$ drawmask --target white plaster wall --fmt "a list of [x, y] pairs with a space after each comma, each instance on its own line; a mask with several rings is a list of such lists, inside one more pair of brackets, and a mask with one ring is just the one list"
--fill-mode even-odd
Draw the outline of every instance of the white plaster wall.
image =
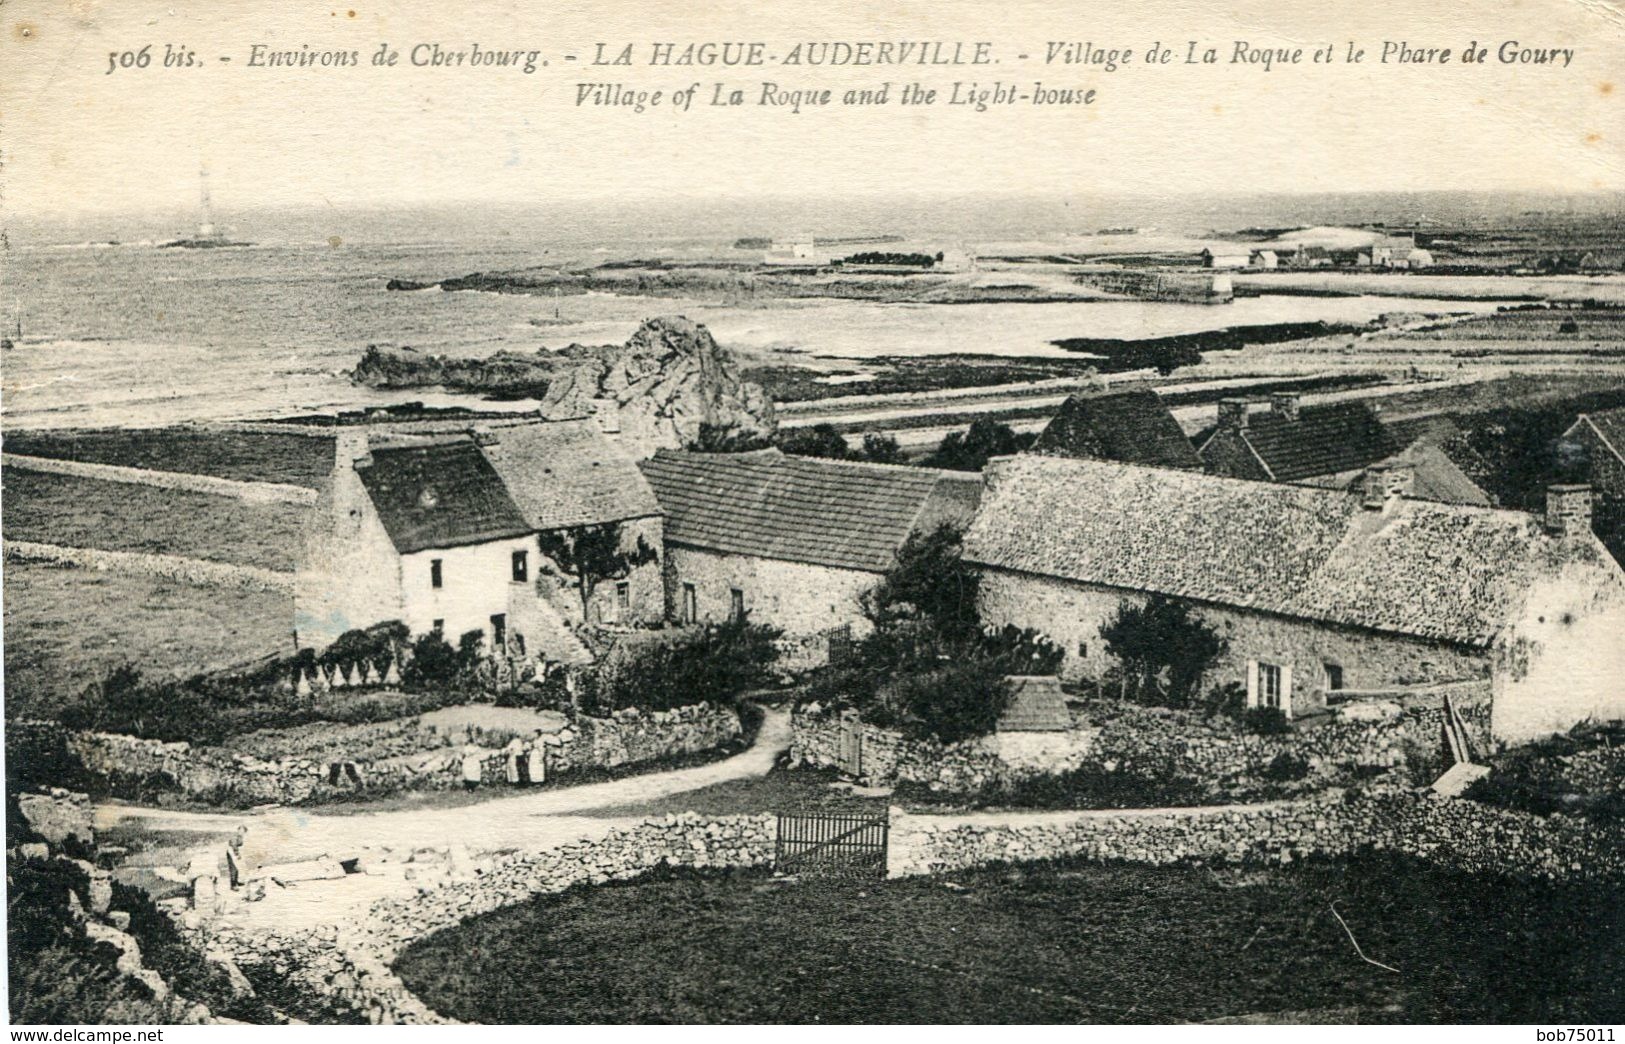
[[[1502, 743], [1520, 743], [1567, 731], [1582, 720], [1625, 720], [1625, 584], [1616, 576], [1599, 579], [1595, 567], [1575, 566], [1534, 590], [1524, 609], [1496, 649], [1491, 720], [1492, 736]], [[1618, 574], [1617, 568], [1602, 572]]]
[[[426, 550], [399, 557], [403, 606], [402, 619], [414, 635], [430, 631], [435, 619], [443, 619], [445, 639], [455, 646], [463, 633], [477, 629], [486, 634], [486, 652], [492, 652], [491, 615], [508, 613], [512, 586], [531, 590], [538, 553], [533, 537], [525, 536], [460, 547]], [[532, 582], [520, 585], [512, 584], [512, 553], [518, 550], [529, 551]], [[431, 584], [431, 560], [442, 559], [443, 587], [436, 589]]]
[[868, 625], [860, 610], [859, 597], [880, 579], [877, 574], [768, 559], [667, 546], [665, 571], [667, 608], [673, 619], [680, 618], [683, 583], [694, 583], [700, 622], [725, 622], [731, 610], [731, 588], [743, 590], [745, 606], [751, 622], [776, 626], [790, 635], [811, 634], [851, 623], [855, 635], [863, 634]]
[[303, 557], [296, 575], [295, 630], [301, 644], [321, 648], [348, 630], [403, 617], [400, 559], [353, 471], [338, 473], [335, 486], [323, 492], [306, 531]]

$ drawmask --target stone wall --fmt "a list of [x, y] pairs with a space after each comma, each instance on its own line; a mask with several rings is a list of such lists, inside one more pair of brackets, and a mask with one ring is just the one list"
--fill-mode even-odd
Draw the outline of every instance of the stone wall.
[[[1430, 759], [1442, 755], [1443, 694], [1438, 692], [1396, 700], [1361, 700], [1337, 707], [1315, 723], [1280, 735], [1255, 735], [1225, 721], [1205, 721], [1189, 714], [1108, 701], [1091, 701], [1082, 708], [1075, 728], [1068, 733], [996, 735], [949, 746], [930, 740], [911, 740], [894, 731], [857, 722], [862, 738], [859, 780], [870, 785], [917, 783], [938, 791], [967, 794], [1037, 775], [1055, 775], [1090, 765], [1106, 772], [1138, 772], [1152, 778], [1189, 780], [1216, 797], [1239, 800], [1283, 789], [1313, 789], [1388, 772], [1415, 758]], [[798, 709], [792, 716], [791, 762], [819, 767], [842, 767], [844, 722], [842, 714], [811, 706]], [[1459, 710], [1481, 742], [1487, 733], [1488, 700], [1487, 685], [1453, 690]], [[1307, 772], [1300, 780], [1269, 780], [1265, 773], [1283, 755], [1303, 762]]]
[[74, 547], [8, 539], [2, 542], [6, 559], [28, 561], [158, 577], [196, 585], [241, 588], [249, 590], [294, 593], [296, 574], [173, 555]]
[[323, 724], [237, 736], [226, 746], [204, 747], [110, 733], [65, 733], [61, 740], [71, 758], [113, 796], [141, 798], [153, 790], [178, 792], [191, 800], [220, 805], [303, 804], [366, 793], [377, 794], [454, 788], [463, 784], [464, 757], [478, 758], [483, 784], [508, 783], [510, 757], [527, 759], [532, 748], [541, 750], [546, 777], [594, 767], [609, 768], [715, 749], [742, 734], [736, 710], [703, 704], [660, 712], [623, 711], [610, 718], [556, 716], [557, 727], [537, 727], [526, 735], [427, 725], [417, 717], [360, 725]]
[[[195, 927], [205, 940], [247, 968], [267, 965], [377, 1024], [449, 1023], [410, 993], [389, 966], [413, 942], [478, 916], [573, 886], [631, 879], [663, 865], [704, 868], [768, 866], [774, 855], [774, 817], [769, 815], [704, 818], [691, 813], [649, 820], [548, 850], [511, 854], [477, 863], [409, 897], [378, 900], [361, 916], [348, 922], [259, 932], [228, 921], [205, 922]], [[446, 863], [458, 862], [448, 851]]]
[[[1208, 685], [1247, 684], [1249, 661], [1262, 661], [1290, 669], [1293, 713], [1307, 713], [1325, 706], [1326, 665], [1341, 667], [1343, 687], [1355, 689], [1410, 687], [1489, 677], [1489, 654], [1442, 644], [1343, 629], [1303, 621], [1192, 603], [1196, 615], [1218, 631], [1229, 647], [1205, 679]], [[982, 618], [989, 625], [1031, 628], [1047, 636], [1065, 651], [1060, 673], [1068, 681], [1098, 681], [1117, 665], [1100, 636], [1100, 627], [1112, 619], [1122, 604], [1143, 604], [1143, 596], [1060, 580], [985, 569], [979, 595]]]
[[673, 619], [682, 619], [684, 584], [694, 584], [697, 615], [699, 622], [725, 622], [732, 612], [732, 589], [742, 591], [744, 606], [752, 623], [775, 626], [789, 635], [812, 635], [851, 623], [859, 633], [866, 624], [858, 599], [879, 580], [878, 574], [683, 547], [667, 544], [664, 567], [667, 607]]
[[1625, 876], [1625, 843], [1619, 834], [1567, 816], [1541, 817], [1415, 793], [1347, 797], [1334, 792], [1306, 800], [1213, 808], [1042, 813], [948, 817], [892, 815], [888, 873], [892, 876], [942, 872], [990, 863], [1070, 857], [1163, 864], [1199, 859], [1238, 864], [1282, 864], [1312, 856], [1339, 856], [1370, 849], [1395, 851], [1463, 872], [1525, 875], [1544, 878], [1618, 879]]
[[317, 492], [310, 488], [280, 483], [239, 481], [204, 475], [5, 453], [0, 455], [0, 463], [19, 469], [106, 481], [188, 491], [227, 497], [253, 503], [280, 503], [310, 505], [316, 502]]

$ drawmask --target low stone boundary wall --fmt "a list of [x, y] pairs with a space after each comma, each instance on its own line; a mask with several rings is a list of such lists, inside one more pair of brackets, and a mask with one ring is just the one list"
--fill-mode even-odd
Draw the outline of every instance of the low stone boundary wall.
[[[265, 758], [246, 751], [254, 746], [252, 737], [234, 737], [229, 746], [203, 747], [113, 733], [65, 732], [54, 740], [50, 723], [31, 723], [24, 729], [33, 745], [59, 743], [68, 756], [116, 796], [139, 798], [150, 788], [172, 789], [197, 802], [241, 807], [265, 804], [293, 805], [362, 794], [448, 789], [463, 785], [466, 758], [476, 758], [482, 784], [517, 782], [517, 759], [528, 760], [538, 750], [547, 778], [591, 767], [614, 767], [714, 749], [742, 734], [737, 711], [705, 704], [649, 714], [624, 711], [611, 718], [576, 717], [555, 731], [536, 730], [530, 737], [478, 735], [476, 730], [434, 728], [413, 717], [359, 725], [329, 724], [268, 731], [260, 748], [284, 752], [282, 757]], [[294, 753], [307, 744], [309, 753]]]
[[73, 547], [26, 541], [3, 540], [3, 554], [8, 559], [37, 562], [158, 577], [196, 585], [237, 588], [290, 594], [294, 593], [295, 574], [172, 555]]
[[225, 921], [204, 923], [198, 929], [207, 941], [247, 967], [269, 965], [378, 1024], [441, 1024], [453, 1021], [435, 1012], [412, 994], [389, 967], [411, 943], [477, 916], [575, 886], [635, 878], [662, 865], [688, 867], [752, 867], [769, 865], [774, 855], [774, 817], [767, 815], [709, 818], [686, 813], [613, 829], [598, 839], [584, 839], [552, 849], [506, 855], [478, 868], [474, 875], [427, 888], [410, 897], [379, 900], [352, 923], [267, 932], [246, 929]]
[[1580, 819], [1562, 816], [1542, 817], [1410, 792], [1347, 797], [1336, 792], [1304, 800], [1221, 807], [949, 816], [908, 815], [892, 810], [889, 876], [942, 872], [1004, 861], [1028, 861], [1072, 856], [1163, 865], [1197, 859], [1239, 864], [1281, 864], [1312, 856], [1338, 856], [1369, 849], [1397, 851], [1451, 869], [1474, 873], [1504, 873], [1543, 878], [1625, 879], [1625, 838]]
[[8, 453], [0, 453], [0, 464], [24, 470], [120, 483], [181, 490], [221, 496], [260, 504], [277, 503], [309, 505], [316, 503], [317, 491], [309, 488], [279, 483], [241, 481], [189, 473], [156, 470]]
[[[949, 793], [967, 793], [1037, 775], [1062, 773], [1092, 764], [1107, 772], [1134, 772], [1193, 780], [1214, 794], [1242, 800], [1267, 790], [1269, 768], [1282, 756], [1302, 761], [1306, 775], [1298, 783], [1303, 789], [1352, 782], [1355, 778], [1394, 769], [1413, 756], [1428, 757], [1442, 750], [1443, 696], [1437, 693], [1396, 701], [1357, 701], [1338, 709], [1317, 725], [1276, 735], [1262, 735], [1207, 725], [1172, 712], [1130, 704], [1094, 704], [1084, 714], [1099, 724], [1081, 725], [1068, 733], [998, 734], [952, 745], [910, 739], [895, 731], [860, 722], [849, 726], [841, 713], [812, 706], [798, 709], [792, 716], [791, 762], [820, 767], [839, 767], [846, 763], [845, 732], [854, 726], [861, 735], [860, 781], [870, 785], [914, 783]], [[1455, 691], [1457, 703], [1468, 722], [1487, 721], [1488, 693], [1482, 684]]]

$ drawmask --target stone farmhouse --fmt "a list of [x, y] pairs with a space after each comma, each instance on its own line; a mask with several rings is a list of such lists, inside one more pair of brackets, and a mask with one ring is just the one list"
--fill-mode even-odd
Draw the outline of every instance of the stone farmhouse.
[[1487, 507], [1491, 500], [1443, 449], [1438, 426], [1386, 423], [1364, 402], [1349, 400], [1303, 407], [1297, 393], [1272, 394], [1268, 411], [1253, 411], [1247, 399], [1228, 399], [1220, 402], [1218, 427], [1197, 449], [1201, 460], [1210, 473], [1233, 478], [1346, 488], [1356, 484], [1369, 468], [1384, 462], [1407, 464], [1414, 476], [1411, 497]]
[[1032, 452], [1048, 455], [1086, 459], [1113, 460], [1128, 463], [1202, 471], [1204, 465], [1190, 441], [1159, 395], [1150, 388], [1139, 386], [1071, 395], [1033, 443]]
[[1580, 445], [1585, 450], [1590, 470], [1590, 482], [1602, 496], [1617, 500], [1625, 498], [1625, 407], [1611, 410], [1580, 414], [1572, 426], [1564, 432], [1563, 439]]
[[942, 524], [966, 525], [981, 495], [981, 478], [969, 473], [788, 456], [775, 449], [743, 453], [713, 454], [663, 449], [640, 465], [666, 514], [664, 572], [668, 615], [679, 622], [720, 622], [747, 612], [751, 621], [781, 628], [788, 638], [811, 640], [836, 629], [864, 625], [858, 599], [891, 567], [896, 553], [910, 534], [930, 532]]
[[1487, 683], [1492, 691], [1491, 731], [1502, 742], [1517, 742], [1567, 729], [1580, 720], [1625, 718], [1625, 575], [1590, 531], [1591, 492], [1587, 487], [1553, 487], [1546, 516], [1408, 499], [1411, 471], [1400, 464], [1370, 469], [1358, 489], [1342, 490], [1240, 480], [1106, 462], [1024, 455], [991, 462], [980, 509], [965, 537], [965, 557], [984, 571], [981, 598], [984, 624], [1037, 629], [1064, 648], [1063, 678], [1099, 680], [1113, 665], [1098, 631], [1122, 606], [1160, 595], [1184, 601], [1227, 639], [1227, 649], [1206, 683], [1245, 685], [1249, 705], [1276, 707], [1291, 717], [1311, 714], [1354, 693], [1389, 693], [1454, 682]]
[[586, 526], [615, 524], [624, 547], [661, 547], [662, 523], [659, 505], [635, 464], [607, 440], [593, 421], [530, 422], [459, 432], [370, 432], [362, 427], [340, 429], [332, 479], [313, 515], [296, 589], [296, 633], [302, 643], [320, 646], [346, 630], [399, 619], [415, 634], [439, 629], [454, 644], [466, 631], [483, 631], [487, 649], [567, 663], [583, 663], [589, 656], [574, 627], [662, 619], [664, 606], [658, 562], [637, 566], [622, 580], [600, 584], [589, 603], [585, 622], [574, 578], [543, 554], [540, 534], [568, 533]]

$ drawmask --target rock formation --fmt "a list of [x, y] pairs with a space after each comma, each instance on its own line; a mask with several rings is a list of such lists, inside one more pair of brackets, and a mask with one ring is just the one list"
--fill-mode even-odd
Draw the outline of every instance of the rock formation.
[[585, 346], [577, 344], [556, 351], [543, 349], [531, 356], [505, 351], [477, 361], [430, 355], [407, 348], [370, 346], [351, 376], [358, 383], [377, 388], [440, 386], [506, 398], [527, 397], [540, 399], [542, 414], [553, 420], [597, 415], [634, 456], [649, 456], [658, 447], [750, 446], [771, 438], [777, 426], [771, 401], [760, 386], [741, 380], [733, 354], [719, 345], [704, 326], [679, 315], [646, 320], [623, 346]]

